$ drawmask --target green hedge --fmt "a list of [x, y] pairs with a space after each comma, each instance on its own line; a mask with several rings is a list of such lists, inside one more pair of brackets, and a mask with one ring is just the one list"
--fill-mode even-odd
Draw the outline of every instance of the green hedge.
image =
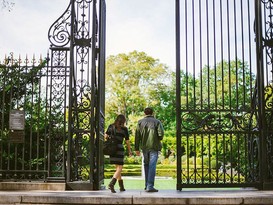
[[[176, 166], [172, 165], [157, 165], [157, 171], [156, 176], [165, 177], [176, 177]], [[141, 176], [141, 165], [135, 164], [126, 164], [123, 166], [122, 175], [125, 176]], [[105, 178], [111, 178], [115, 171], [115, 166], [110, 164], [105, 164], [104, 175]]]
[[[187, 176], [189, 176], [189, 180], [206, 181], [210, 180], [215, 181], [227, 181], [231, 180], [229, 176], [221, 173], [218, 173], [218, 177], [216, 170], [211, 170], [210, 175], [206, 170], [202, 178], [201, 169], [196, 168], [197, 173], [194, 172], [194, 169], [191, 169], [188, 174], [186, 170], [182, 170], [182, 178], [183, 180], [187, 180]], [[161, 177], [168, 177], [177, 178], [176, 167], [175, 165], [166, 165], [161, 164], [157, 165], [157, 171], [156, 176]], [[125, 176], [141, 176], [141, 165], [133, 164], [125, 164], [123, 168], [122, 175]], [[104, 175], [106, 179], [112, 177], [115, 171], [115, 167], [114, 165], [106, 164], [105, 167]], [[239, 180], [238, 175], [232, 177], [234, 181], [238, 181]], [[244, 181], [245, 180], [243, 176], [241, 174], [240, 176], [240, 181]]]

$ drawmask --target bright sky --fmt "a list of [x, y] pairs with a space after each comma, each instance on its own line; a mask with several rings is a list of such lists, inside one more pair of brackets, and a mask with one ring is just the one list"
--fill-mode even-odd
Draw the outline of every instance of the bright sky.
[[[173, 71], [175, 64], [175, 0], [106, 0], [107, 12], [107, 25], [106, 29], [107, 33], [106, 48], [106, 56], [122, 53], [128, 53], [134, 50], [142, 51], [170, 67]], [[70, 0], [14, 0], [15, 5], [11, 12], [0, 8], [0, 23], [1, 27], [0, 36], [0, 60], [3, 60], [6, 53], [8, 56], [11, 51], [16, 58], [19, 54], [23, 57], [27, 55], [46, 56], [50, 44], [48, 40], [48, 30], [55, 20], [61, 16], [69, 4]]]

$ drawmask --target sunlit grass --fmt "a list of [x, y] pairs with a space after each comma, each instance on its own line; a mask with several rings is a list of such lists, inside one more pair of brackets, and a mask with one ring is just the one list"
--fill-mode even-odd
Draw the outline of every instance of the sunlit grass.
[[[124, 185], [126, 190], [144, 190], [145, 182], [143, 178], [139, 177], [123, 177]], [[158, 177], [155, 181], [155, 188], [161, 190], [176, 190], [177, 183], [176, 179], [171, 178], [167, 178], [161, 177], [163, 178]], [[218, 190], [240, 190], [243, 188], [235, 187], [218, 188], [214, 187], [216, 188], [185, 188], [182, 190], [199, 190], [201, 191], [208, 190], [206, 191], [211, 190], [215, 191]], [[111, 179], [105, 179], [104, 182], [105, 187], [107, 188], [107, 186], [109, 183]], [[117, 190], [119, 189], [118, 184], [119, 183], [116, 183], [115, 188]]]
[[[127, 190], [144, 190], [145, 185], [145, 181], [143, 178], [139, 177], [123, 177], [124, 185]], [[176, 190], [176, 179], [166, 178], [156, 178], [155, 183], [155, 188], [157, 189], [164, 190]], [[104, 184], [106, 187], [109, 183], [111, 179], [105, 179], [104, 182]], [[116, 185], [116, 189], [118, 189], [118, 182]]]

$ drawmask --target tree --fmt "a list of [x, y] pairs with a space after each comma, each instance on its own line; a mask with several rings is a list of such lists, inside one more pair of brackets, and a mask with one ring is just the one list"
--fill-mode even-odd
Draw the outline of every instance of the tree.
[[[27, 167], [27, 169], [43, 168], [45, 160], [46, 141], [44, 140], [47, 136], [44, 135], [46, 128], [47, 119], [46, 118], [47, 113], [46, 108], [46, 99], [42, 98], [40, 88], [42, 75], [43, 75], [42, 71], [46, 64], [46, 60], [42, 61], [41, 59], [39, 65], [22, 65], [22, 58], [14, 59], [13, 56], [5, 59], [5, 64], [0, 64], [0, 112], [1, 118], [0, 123], [1, 127], [0, 134], [2, 151], [1, 149], [2, 157], [2, 169], [23, 169]], [[20, 143], [18, 144], [10, 141], [12, 138], [12, 134], [16, 133], [17, 136], [22, 131], [11, 130], [9, 126], [10, 114], [12, 110], [19, 110], [24, 111], [25, 116], [25, 124], [23, 132], [24, 137], [23, 138], [24, 143]], [[36, 148], [40, 145], [39, 149]]]
[[241, 153], [247, 153], [247, 138], [250, 132], [256, 128], [257, 123], [256, 119], [250, 117], [255, 110], [253, 110], [252, 99], [255, 87], [254, 82], [255, 76], [251, 71], [246, 62], [237, 59], [229, 62], [222, 61], [212, 67], [205, 66], [202, 70], [198, 77], [194, 78], [189, 74], [181, 79], [181, 94], [183, 114], [182, 125], [183, 131], [193, 134], [187, 135], [187, 146], [185, 146], [187, 154], [194, 152], [193, 156], [203, 158], [205, 155], [211, 159], [215, 159], [217, 163], [230, 164], [234, 168], [241, 173], [246, 167], [247, 155]]
[[127, 118], [131, 115], [135, 116], [142, 115], [143, 111], [146, 106], [151, 106], [153, 107], [160, 104], [160, 99], [156, 99], [154, 93], [153, 95], [154, 90], [165, 86], [167, 77], [168, 76], [167, 67], [158, 60], [153, 58], [142, 52], [133, 51], [128, 54], [119, 54], [115, 56], [111, 56], [107, 59], [106, 68], [106, 113], [108, 116], [108, 120], [112, 119], [119, 113], [125, 114]]
[[211, 68], [205, 67], [202, 71], [200, 78], [202, 81], [202, 86], [199, 82], [202, 96], [202, 106], [208, 108], [208, 107], [212, 108], [243, 109], [247, 109], [251, 107], [251, 99], [254, 86], [254, 82], [255, 76], [251, 73], [248, 65], [240, 60], [235, 60], [230, 62], [224, 61], [221, 62], [216, 65], [215, 68]]

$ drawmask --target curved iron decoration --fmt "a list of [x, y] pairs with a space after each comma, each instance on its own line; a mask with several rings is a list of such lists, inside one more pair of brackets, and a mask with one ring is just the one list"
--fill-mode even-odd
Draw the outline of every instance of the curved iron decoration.
[[48, 34], [48, 38], [51, 44], [51, 48], [52, 46], [59, 47], [63, 47], [69, 44], [71, 37], [70, 39], [70, 34], [71, 20], [70, 22], [71, 14], [71, 1], [64, 13], [53, 23], [49, 29]]
[[[264, 95], [265, 105], [264, 109], [265, 113], [265, 116], [258, 116], [264, 119], [265, 124], [263, 129], [264, 129], [265, 136], [264, 136], [266, 147], [264, 147], [266, 154], [266, 159], [267, 163], [264, 166], [267, 171], [267, 176], [265, 180], [272, 182], [273, 178], [273, 150], [272, 152], [273, 146], [272, 147], [273, 137], [272, 139], [273, 112], [272, 108], [273, 103], [272, 90], [273, 92], [272, 86], [272, 82], [267, 82], [268, 84], [264, 86]], [[265, 75], [272, 76], [273, 69], [267, 71], [268, 65], [273, 66], [273, 17], [272, 19], [273, 1], [271, 0], [262, 0], [259, 2], [261, 5], [261, 16], [257, 18], [261, 18], [263, 26], [264, 33], [264, 37], [260, 36], [262, 40], [262, 45], [266, 55], [263, 59], [257, 59], [266, 63], [266, 67], [259, 69], [264, 69]], [[258, 96], [257, 94], [254, 95], [255, 101], [255, 106], [257, 106]], [[256, 37], [259, 37], [255, 31]], [[261, 30], [261, 36], [263, 32]]]
[[[273, 132], [272, 128], [273, 124], [273, 91], [272, 82], [268, 82], [268, 85], [264, 87], [265, 101], [265, 110], [266, 114], [265, 118], [266, 122], [267, 135], [265, 136], [266, 144], [267, 167], [268, 173], [268, 180], [272, 181], [273, 179]], [[263, 46], [265, 50], [266, 54], [268, 58], [266, 58], [267, 62], [266, 61], [267, 65], [273, 65], [273, 20], [272, 15], [273, 5], [273, 1], [271, 0], [260, 0], [263, 4], [264, 8], [264, 14], [265, 32], [265, 36], [263, 39]], [[269, 71], [272, 75], [273, 70], [272, 69]]]
[[272, 83], [270, 84], [269, 85], [265, 87], [264, 91], [265, 95], [265, 101], [266, 109], [272, 109], [273, 107], [273, 90]]
[[[273, 61], [273, 55], [272, 57], [273, 49], [273, 29], [272, 16], [271, 11], [267, 16], [269, 20], [266, 20], [265, 18], [265, 38], [263, 38], [263, 45], [266, 50], [266, 53], [270, 60], [271, 61], [266, 62], [268, 66], [269, 65], [272, 65]], [[271, 0], [261, 0], [261, 1], [264, 5], [265, 10], [264, 11], [268, 10], [272, 10], [273, 8], [273, 1]]]
[[[254, 123], [253, 125], [253, 117], [251, 113], [245, 112], [233, 112], [235, 113], [227, 112], [226, 114], [222, 112], [218, 112], [218, 113], [214, 111], [215, 112], [210, 112], [205, 115], [206, 116], [196, 113], [198, 112], [188, 112], [182, 115], [182, 128], [186, 131], [207, 131], [215, 132], [238, 131], [243, 131], [256, 130], [258, 125]], [[251, 124], [251, 127], [249, 127], [249, 124]]]

